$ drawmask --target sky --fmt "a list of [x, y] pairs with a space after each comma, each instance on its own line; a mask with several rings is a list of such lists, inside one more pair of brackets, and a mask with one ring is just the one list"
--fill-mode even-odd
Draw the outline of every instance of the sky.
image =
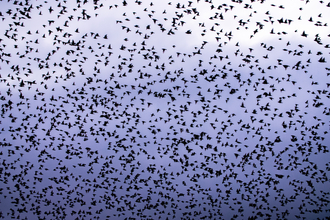
[[319, 1], [221, 1], [152, 1], [45, 1], [0, 1], [0, 61], [0, 101], [1, 107], [0, 130], [0, 219], [247, 219], [327, 219], [330, 215], [329, 181], [330, 163], [329, 157], [330, 73], [329, 59], [330, 35], [328, 24], [330, 3]]

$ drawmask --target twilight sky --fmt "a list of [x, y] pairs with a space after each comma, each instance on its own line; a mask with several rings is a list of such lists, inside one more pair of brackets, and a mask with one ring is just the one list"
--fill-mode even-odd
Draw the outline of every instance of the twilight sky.
[[0, 99], [1, 107], [0, 132], [0, 219], [243, 219], [327, 219], [330, 215], [330, 161], [329, 157], [330, 73], [329, 59], [330, 35], [330, 3], [319, 1], [253, 1], [130, 1], [95, 0], [91, 1], [34, 1], [0, 1]]

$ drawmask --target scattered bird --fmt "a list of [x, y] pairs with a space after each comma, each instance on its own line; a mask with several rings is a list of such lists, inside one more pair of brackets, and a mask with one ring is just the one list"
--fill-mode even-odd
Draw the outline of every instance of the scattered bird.
[[[328, 215], [330, 201], [327, 189], [330, 166], [328, 156], [330, 103], [328, 58], [329, 36], [324, 34], [329, 19], [322, 9], [330, 6], [322, 1], [312, 3], [307, 0], [301, 7], [293, 5], [300, 14], [294, 14], [284, 5], [269, 4], [265, 1], [226, 1], [222, 3], [212, 1], [164, 2], [121, 1], [115, 2], [78, 0], [74, 2], [7, 1], [0, 10], [1, 24], [0, 51], [0, 98], [1, 102], [0, 151], [0, 218], [31, 219], [239, 219], [318, 219]], [[317, 16], [308, 12], [310, 3], [321, 9]]]

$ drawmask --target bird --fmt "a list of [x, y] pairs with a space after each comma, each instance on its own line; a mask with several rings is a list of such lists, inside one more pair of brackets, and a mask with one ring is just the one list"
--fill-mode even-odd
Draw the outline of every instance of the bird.
[[[323, 2], [270, 3], [265, 1], [225, 1], [220, 3], [208, 0], [183, 2], [125, 1], [118, 2], [78, 0], [74, 2], [8, 1], [0, 10], [2, 36], [0, 40], [0, 89], [1, 115], [0, 138], [1, 218], [32, 219], [79, 219], [83, 218], [108, 219], [270, 219], [319, 218], [326, 216], [329, 200], [324, 186], [329, 182], [327, 175], [330, 165], [327, 160], [329, 136], [329, 95], [327, 79], [330, 73], [327, 63], [328, 35], [325, 31], [329, 17], [324, 11], [328, 5]], [[313, 7], [320, 10], [316, 16]]]

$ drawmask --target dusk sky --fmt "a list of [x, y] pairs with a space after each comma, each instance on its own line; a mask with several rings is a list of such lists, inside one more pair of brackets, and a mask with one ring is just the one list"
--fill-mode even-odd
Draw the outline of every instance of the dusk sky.
[[109, 0], [79, 1], [9, 1], [0, 1], [0, 101], [1, 107], [0, 132], [0, 219], [227, 219], [330, 219], [330, 155], [329, 151], [330, 109], [330, 29], [327, 23], [330, 19], [330, 2], [302, 0], [282, 1], [278, 0], [222, 1], [207, 0], [177, 1], [115, 1]]

